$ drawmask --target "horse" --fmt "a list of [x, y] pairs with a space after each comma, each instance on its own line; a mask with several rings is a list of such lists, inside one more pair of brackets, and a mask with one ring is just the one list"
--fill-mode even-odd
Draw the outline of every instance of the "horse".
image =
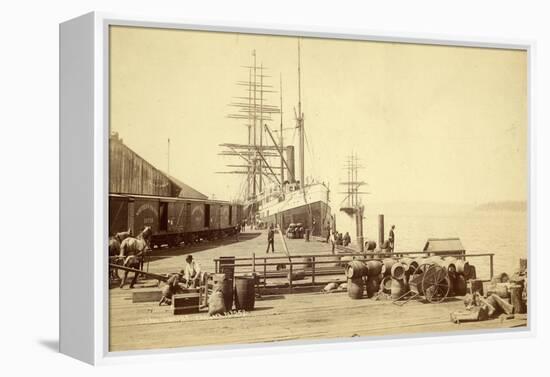
[[[109, 261], [110, 263], [119, 264], [120, 256], [119, 258], [120, 250], [120, 243], [116, 236], [110, 238], [108, 247], [109, 253]], [[121, 278], [118, 274], [118, 270], [115, 268], [110, 268], [110, 276], [111, 280], [118, 280]]]
[[115, 237], [111, 237], [109, 240], [108, 251], [109, 249], [109, 257], [114, 257], [119, 256], [120, 252], [120, 248], [121, 244], [119, 240]]
[[131, 229], [127, 229], [129, 230], [124, 232], [119, 232], [115, 234], [114, 238], [120, 242], [124, 241], [124, 239], [125, 239], [132, 236]]
[[[131, 231], [129, 228], [128, 231], [115, 233], [115, 235], [109, 238], [109, 246], [108, 246], [110, 262], [116, 264], [120, 264], [120, 256], [119, 258], [121, 244], [125, 239], [131, 236]], [[118, 280], [120, 279], [117, 269], [111, 269], [111, 279]]]
[[[141, 270], [142, 268], [144, 255], [150, 251], [149, 241], [152, 235], [152, 230], [150, 226], [145, 226], [136, 238], [129, 236], [122, 241], [120, 245], [120, 257], [124, 257], [124, 266]], [[120, 288], [123, 288], [129, 271], [125, 271]], [[136, 272], [130, 285], [132, 289], [137, 280], [138, 273]]]

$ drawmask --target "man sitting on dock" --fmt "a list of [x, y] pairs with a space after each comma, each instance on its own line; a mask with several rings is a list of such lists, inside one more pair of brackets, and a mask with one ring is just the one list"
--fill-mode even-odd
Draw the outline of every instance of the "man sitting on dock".
[[267, 246], [266, 253], [269, 253], [269, 249], [271, 245], [272, 254], [273, 252], [274, 254], [274, 233], [273, 226], [274, 225], [270, 224], [268, 232], [268, 242]]
[[194, 288], [200, 285], [201, 275], [201, 271], [200, 264], [193, 260], [193, 255], [188, 255], [186, 258], [186, 264], [183, 273], [185, 281], [188, 287]]

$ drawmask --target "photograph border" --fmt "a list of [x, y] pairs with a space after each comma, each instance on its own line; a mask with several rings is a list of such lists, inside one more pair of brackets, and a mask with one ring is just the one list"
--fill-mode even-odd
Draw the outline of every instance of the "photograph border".
[[120, 26], [256, 34], [282, 36], [291, 36], [432, 45], [522, 50], [526, 51], [528, 68], [527, 107], [528, 114], [527, 133], [528, 204], [527, 208], [528, 224], [527, 254], [530, 273], [528, 277], [529, 281], [530, 297], [537, 297], [536, 271], [530, 267], [536, 266], [535, 223], [536, 199], [534, 148], [535, 132], [533, 121], [533, 87], [535, 42], [531, 40], [516, 40], [499, 38], [451, 36], [447, 35], [387, 32], [306, 25], [290, 25], [242, 22], [187, 20], [153, 17], [145, 17], [93, 12], [92, 16], [94, 21], [94, 135], [93, 146], [94, 204], [93, 209], [94, 269], [93, 273], [94, 311], [94, 363], [99, 364], [156, 360], [245, 356], [304, 351], [340, 350], [402, 345], [414, 338], [416, 345], [453, 342], [465, 342], [530, 337], [536, 335], [536, 302], [528, 302], [528, 324], [526, 328], [465, 331], [460, 331], [367, 337], [314, 340], [285, 341], [266, 344], [229, 344], [221, 346], [204, 346], [136, 351], [109, 352], [109, 290], [107, 278], [108, 205], [109, 91], [109, 26]]

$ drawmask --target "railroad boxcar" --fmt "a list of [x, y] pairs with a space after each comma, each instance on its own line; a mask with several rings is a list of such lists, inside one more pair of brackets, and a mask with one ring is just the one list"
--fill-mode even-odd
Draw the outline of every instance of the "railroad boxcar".
[[153, 247], [163, 245], [176, 246], [183, 242], [187, 244], [203, 239], [214, 239], [236, 232], [235, 226], [240, 222], [241, 206], [221, 201], [150, 196], [124, 195], [111, 194], [109, 200], [109, 234], [113, 235], [119, 232], [130, 230], [133, 234], [137, 234], [144, 226], [150, 226], [154, 232], [151, 241]]

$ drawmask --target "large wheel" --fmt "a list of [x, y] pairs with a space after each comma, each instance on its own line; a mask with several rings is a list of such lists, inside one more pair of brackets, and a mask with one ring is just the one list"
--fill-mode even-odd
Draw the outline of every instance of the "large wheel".
[[418, 294], [423, 294], [423, 288], [422, 284], [424, 273], [428, 270], [432, 263], [420, 263], [412, 272], [409, 277], [408, 281], [411, 291]]
[[449, 294], [451, 283], [446, 268], [433, 264], [428, 267], [422, 278], [422, 291], [427, 301], [434, 303], [442, 302]]

